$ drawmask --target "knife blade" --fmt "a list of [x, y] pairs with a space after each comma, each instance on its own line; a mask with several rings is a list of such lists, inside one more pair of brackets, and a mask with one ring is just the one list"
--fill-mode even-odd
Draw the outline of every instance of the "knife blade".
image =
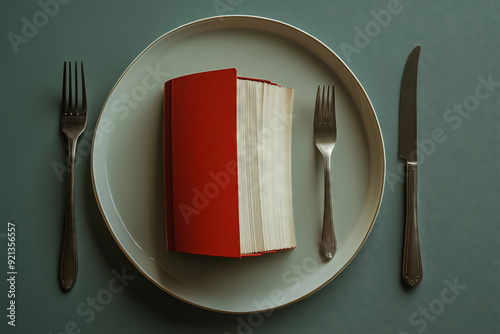
[[399, 124], [399, 157], [406, 159], [406, 210], [402, 273], [403, 281], [410, 286], [417, 286], [421, 281], [423, 276], [418, 229], [417, 210], [417, 81], [418, 63], [421, 46], [416, 46], [410, 54], [407, 60], [403, 74], [400, 97]]

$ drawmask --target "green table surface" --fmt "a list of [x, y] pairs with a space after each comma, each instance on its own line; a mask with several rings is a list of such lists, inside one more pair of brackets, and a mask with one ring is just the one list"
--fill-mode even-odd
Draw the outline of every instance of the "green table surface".
[[[356, 1], [240, 0], [138, 1], [54, 0], [24, 1], [4, 0], [0, 14], [1, 47], [1, 119], [0, 272], [1, 333], [424, 333], [500, 333], [500, 223], [500, 1], [435, 1], [413, 0]], [[189, 305], [158, 289], [135, 269], [115, 243], [101, 215], [93, 192], [90, 169], [90, 142], [99, 112], [116, 80], [136, 56], [157, 37], [187, 22], [221, 14], [244, 14], [262, 16], [292, 24], [323, 41], [345, 61], [366, 89], [379, 119], [387, 155], [387, 177], [383, 201], [372, 232], [356, 257], [338, 277], [314, 294], [298, 302], [263, 316], [221, 314]], [[65, 140], [60, 132], [58, 110], [60, 100], [62, 64], [66, 59], [85, 61], [89, 112], [87, 129], [80, 141], [76, 180], [76, 210], [80, 276], [70, 293], [62, 293], [56, 278], [65, 204], [65, 181], [54, 166], [65, 163]], [[419, 287], [408, 289], [400, 281], [404, 212], [403, 162], [398, 157], [398, 112], [401, 77], [406, 57], [415, 45], [421, 45], [418, 90], [418, 133], [421, 153], [418, 184], [418, 208], [424, 277]], [[11, 282], [8, 265], [9, 227], [15, 226], [15, 275]], [[125, 273], [124, 288], [113, 288], [112, 295], [102, 292], [115, 276]], [[11, 301], [15, 301], [15, 327], [9, 318]], [[435, 129], [441, 129], [445, 140], [432, 140]], [[12, 281], [15, 295], [10, 295]]]

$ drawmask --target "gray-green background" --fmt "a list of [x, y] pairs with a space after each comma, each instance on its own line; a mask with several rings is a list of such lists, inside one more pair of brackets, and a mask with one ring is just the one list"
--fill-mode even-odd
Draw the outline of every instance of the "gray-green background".
[[[0, 14], [1, 82], [0, 144], [2, 148], [0, 208], [0, 314], [2, 333], [286, 333], [500, 333], [499, 239], [500, 159], [500, 1], [427, 1], [423, 0], [341, 1], [279, 1], [247, 0], [131, 1], [59, 0], [24, 1], [4, 0]], [[366, 89], [379, 118], [387, 154], [387, 182], [380, 212], [369, 238], [352, 263], [331, 283], [305, 300], [275, 311], [268, 317], [219, 314], [188, 305], [161, 291], [136, 271], [121, 252], [108, 231], [98, 209], [91, 185], [90, 168], [90, 147], [92, 131], [105, 98], [122, 72], [147, 45], [167, 31], [194, 20], [220, 14], [250, 14], [281, 20], [308, 32], [325, 43], [345, 61]], [[64, 60], [81, 60], [85, 61], [90, 113], [87, 130], [80, 141], [76, 186], [80, 270], [77, 284], [70, 294], [62, 293], [57, 282], [57, 268], [65, 198], [65, 181], [61, 182], [54, 166], [65, 163], [64, 139], [59, 130], [58, 108], [61, 88], [61, 65]], [[415, 45], [421, 45], [418, 91], [418, 132], [421, 154], [419, 173], [419, 214], [424, 280], [417, 289], [405, 289], [400, 280], [404, 210], [404, 185], [401, 174], [402, 162], [397, 157], [398, 111], [400, 82], [407, 55]], [[16, 225], [16, 327], [8, 326], [7, 239], [8, 221]], [[106, 305], [92, 308], [91, 303], [118, 273], [129, 275], [122, 290], [118, 285], [111, 288], [115, 292]], [[445, 140], [433, 140], [432, 134], [437, 128]], [[37, 20], [40, 26], [35, 30], [22, 27]]]

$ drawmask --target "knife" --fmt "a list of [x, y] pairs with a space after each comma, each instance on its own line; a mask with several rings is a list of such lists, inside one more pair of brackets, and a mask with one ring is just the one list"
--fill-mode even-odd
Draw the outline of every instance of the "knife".
[[420, 46], [416, 46], [410, 54], [406, 63], [402, 80], [400, 98], [399, 125], [399, 157], [406, 159], [406, 216], [404, 240], [402, 275], [403, 281], [410, 286], [417, 286], [421, 281], [423, 276], [417, 218], [417, 102], [417, 74]]

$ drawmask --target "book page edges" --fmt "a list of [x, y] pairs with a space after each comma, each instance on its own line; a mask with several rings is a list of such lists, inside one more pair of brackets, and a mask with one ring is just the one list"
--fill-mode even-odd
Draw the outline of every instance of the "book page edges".
[[264, 254], [273, 253], [280, 251], [296, 249], [296, 245], [293, 246], [284, 248], [276, 249], [265, 251], [250, 253], [245, 253], [241, 254], [241, 257], [256, 256], [260, 256]]

